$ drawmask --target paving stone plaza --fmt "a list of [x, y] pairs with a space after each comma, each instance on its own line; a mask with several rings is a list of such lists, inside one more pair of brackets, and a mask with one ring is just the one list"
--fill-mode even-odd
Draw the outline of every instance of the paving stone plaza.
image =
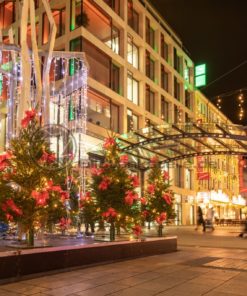
[[[247, 240], [238, 237], [239, 229], [234, 228], [222, 229], [216, 229], [214, 233], [203, 233], [200, 231], [196, 232], [191, 228], [180, 228], [168, 230], [172, 233], [179, 235], [178, 244], [178, 251], [174, 253], [147, 257], [95, 266], [57, 273], [47, 274], [42, 276], [0, 286], [0, 296], [14, 296], [27, 295], [44, 296], [49, 295], [58, 296], [89, 296], [118, 295], [134, 296], [139, 295], [147, 296], [150, 295], [166, 295], [183, 296], [192, 295], [223, 296], [246, 295], [247, 283]], [[225, 245], [224, 249], [219, 242]]]

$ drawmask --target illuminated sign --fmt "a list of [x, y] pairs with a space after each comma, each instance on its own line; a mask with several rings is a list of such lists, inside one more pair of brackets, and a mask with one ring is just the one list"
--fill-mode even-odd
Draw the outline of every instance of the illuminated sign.
[[235, 197], [237, 196], [233, 196], [232, 199], [232, 204], [236, 205], [245, 206], [246, 206], [246, 202], [245, 198], [243, 198], [240, 194], [239, 196]]
[[230, 201], [229, 196], [227, 196], [224, 192], [223, 194], [222, 190], [218, 190], [218, 192], [214, 191], [211, 191], [211, 200], [214, 201], [222, 202], [227, 203]]
[[195, 66], [195, 86], [198, 87], [205, 86], [206, 84], [206, 64], [203, 64]]

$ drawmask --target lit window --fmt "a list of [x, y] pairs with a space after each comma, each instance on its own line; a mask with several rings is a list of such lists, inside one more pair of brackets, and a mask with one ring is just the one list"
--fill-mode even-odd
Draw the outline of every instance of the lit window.
[[127, 98], [135, 104], [138, 105], [139, 97], [139, 82], [133, 78], [132, 72], [131, 74], [129, 71], [127, 79]]
[[137, 115], [133, 114], [132, 110], [128, 109], [127, 112], [127, 132], [134, 131], [138, 130], [139, 126], [139, 119]]
[[128, 44], [127, 51], [128, 49], [127, 55], [127, 59], [129, 63], [133, 65], [133, 67], [137, 68], [138, 70], [139, 64], [139, 49], [133, 42], [132, 38], [129, 35], [128, 40]]

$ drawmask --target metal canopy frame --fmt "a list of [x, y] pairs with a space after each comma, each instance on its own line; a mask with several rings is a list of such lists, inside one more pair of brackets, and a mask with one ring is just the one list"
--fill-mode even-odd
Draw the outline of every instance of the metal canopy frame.
[[247, 155], [247, 130], [243, 126], [218, 123], [181, 123], [177, 124], [166, 124], [148, 127], [122, 135], [118, 137], [118, 142], [122, 152], [129, 154], [130, 162], [139, 163], [141, 169], [149, 169], [149, 159], [158, 155], [160, 163], [168, 163], [183, 159], [199, 156], [230, 155]]

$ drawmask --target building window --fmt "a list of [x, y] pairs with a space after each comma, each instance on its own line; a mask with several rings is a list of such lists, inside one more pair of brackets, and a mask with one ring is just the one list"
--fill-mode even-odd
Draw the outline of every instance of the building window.
[[[82, 37], [79, 37], [70, 41], [70, 51], [75, 52], [81, 52], [82, 50]], [[71, 76], [75, 74], [78, 69], [79, 65], [79, 64], [76, 63], [75, 59], [70, 59], [69, 62], [69, 75]]]
[[112, 64], [111, 67], [111, 84], [110, 88], [116, 92], [119, 93], [120, 89], [120, 71], [119, 67], [114, 64]]
[[174, 105], [174, 123], [180, 123], [182, 120], [182, 112], [180, 108], [176, 105]]
[[162, 120], [167, 121], [165, 122], [169, 122], [169, 102], [165, 100], [165, 98], [163, 95], [161, 98], [161, 116]]
[[[61, 8], [63, 9], [56, 9], [52, 11], [53, 16], [57, 29], [56, 38], [57, 38], [65, 34], [65, 8]], [[50, 29], [50, 24], [47, 16], [45, 12], [43, 15], [43, 35], [42, 33], [43, 44], [45, 44], [47, 43], [49, 39]]]
[[129, 72], [128, 71], [127, 82], [127, 96], [128, 100], [132, 101], [134, 104], [138, 105], [139, 103], [139, 82], [133, 78], [133, 74]]
[[150, 79], [154, 81], [155, 77], [155, 64], [154, 60], [150, 57], [150, 54], [147, 50], [146, 53], [146, 76], [150, 78]]
[[183, 169], [181, 165], [177, 164], [176, 163], [175, 172], [175, 186], [179, 187], [183, 187]]
[[108, 6], [112, 8], [113, 11], [119, 15], [120, 15], [120, 0], [103, 0]]
[[155, 93], [152, 91], [151, 90], [149, 85], [146, 85], [146, 110], [153, 114], [155, 114]]
[[111, 26], [111, 39], [105, 42], [106, 45], [112, 49], [112, 51], [116, 53], [117, 54], [121, 53], [120, 52], [120, 33], [119, 29], [115, 28], [117, 27]]
[[178, 49], [174, 48], [174, 68], [179, 74], [183, 76], [182, 63], [182, 57], [181, 57], [177, 54], [177, 50]]
[[135, 32], [139, 34], [139, 14], [134, 10], [133, 6], [133, 2], [132, 0], [128, 0], [128, 24]]
[[155, 48], [155, 32], [153, 28], [152, 28], [150, 24], [150, 21], [147, 17], [146, 19], [146, 42], [153, 48]]
[[137, 115], [133, 114], [132, 110], [128, 109], [127, 112], [127, 132], [134, 131], [138, 130], [139, 126], [139, 119]]
[[130, 64], [132, 64], [137, 70], [139, 67], [139, 49], [133, 42], [133, 38], [130, 36], [128, 36], [128, 44], [127, 51], [128, 49], [127, 55], [127, 59]]
[[106, 129], [110, 129], [116, 132], [119, 132], [119, 107], [111, 102], [108, 98], [98, 93], [91, 89], [89, 89], [88, 92], [88, 121], [99, 126], [106, 128]]
[[4, 29], [11, 25], [14, 21], [15, 23], [15, 1], [3, 1], [0, 5], [0, 29]]
[[84, 1], [85, 0], [71, 0], [71, 9], [70, 26], [70, 30], [72, 31], [82, 26], [87, 27], [87, 26], [89, 23], [89, 19], [86, 13], [85, 13], [83, 5]]
[[189, 123], [192, 122], [192, 118], [189, 117], [188, 113], [185, 113], [185, 123]]
[[181, 97], [180, 88], [180, 84], [177, 79], [178, 78], [174, 77], [174, 97], [179, 101], [181, 100], [180, 95]]
[[165, 41], [164, 36], [165, 35], [161, 34], [161, 57], [167, 61], [168, 63], [168, 58], [169, 48], [168, 44]]
[[[90, 70], [89, 72], [89, 76], [104, 85], [110, 88], [119, 93], [120, 89], [120, 68], [113, 64], [111, 58], [104, 53], [84, 38], [83, 41], [81, 36], [77, 38], [70, 41], [70, 51], [85, 51], [89, 65]], [[77, 64], [73, 62], [73, 59], [71, 59], [70, 64], [70, 75], [72, 75], [75, 71]]]
[[165, 69], [164, 65], [161, 65], [161, 87], [168, 92], [169, 90], [169, 84], [168, 86], [169, 80], [169, 76], [168, 72], [165, 71]]
[[77, 38], [70, 41], [70, 51], [77, 52], [83, 51], [82, 50], [82, 38], [80, 37]]
[[112, 21], [111, 17], [106, 14], [102, 9], [91, 1], [87, 0], [83, 0], [83, 11], [87, 17], [88, 21], [86, 27], [89, 32], [90, 32], [109, 47], [117, 54], [119, 54], [119, 47], [120, 33], [118, 29], [112, 25]]
[[192, 97], [191, 91], [190, 93], [188, 90], [185, 90], [185, 105], [188, 109], [193, 110]]

